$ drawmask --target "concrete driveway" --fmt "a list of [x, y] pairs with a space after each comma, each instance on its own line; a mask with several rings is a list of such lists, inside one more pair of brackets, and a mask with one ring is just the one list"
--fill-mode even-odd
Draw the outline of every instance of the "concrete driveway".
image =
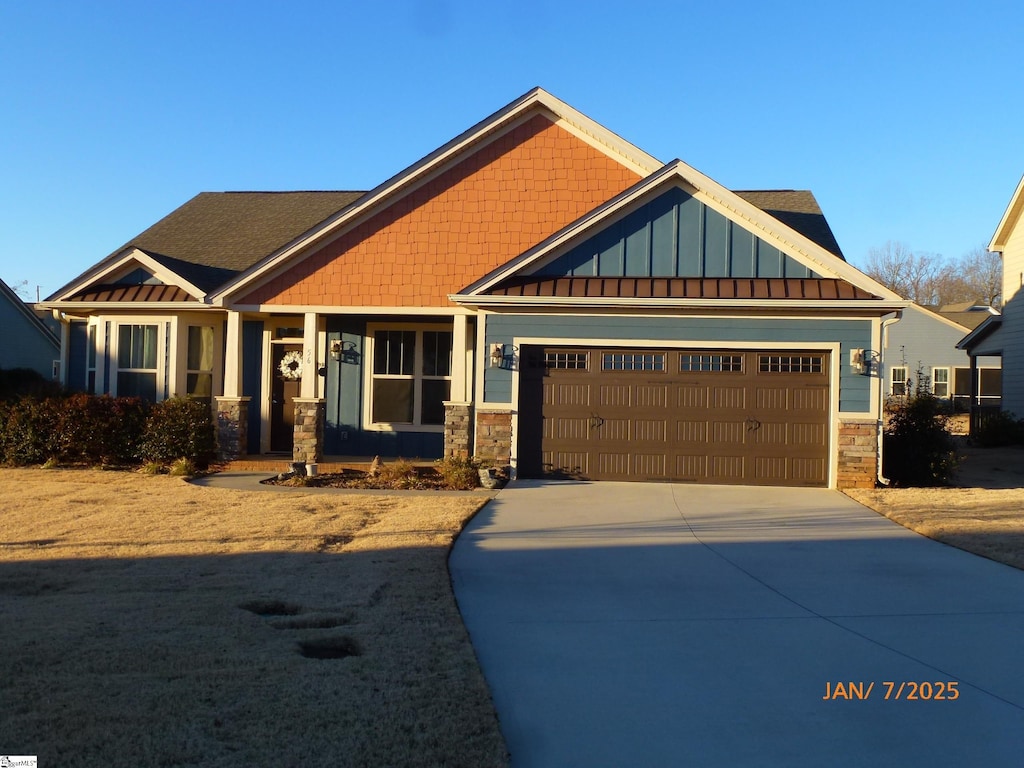
[[450, 563], [456, 595], [492, 693], [514, 766], [1019, 766], [1024, 764], [1024, 572], [931, 541], [897, 526], [833, 490], [521, 481], [502, 491], [467, 528], [454, 547]]

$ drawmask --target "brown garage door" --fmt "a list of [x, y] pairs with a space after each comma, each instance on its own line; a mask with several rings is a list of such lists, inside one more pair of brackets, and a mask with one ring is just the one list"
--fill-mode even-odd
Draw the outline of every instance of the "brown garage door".
[[518, 461], [521, 476], [556, 476], [589, 479], [775, 485], [822, 486], [828, 482], [829, 371], [827, 354], [817, 351], [654, 350], [646, 349], [526, 347], [521, 355]]

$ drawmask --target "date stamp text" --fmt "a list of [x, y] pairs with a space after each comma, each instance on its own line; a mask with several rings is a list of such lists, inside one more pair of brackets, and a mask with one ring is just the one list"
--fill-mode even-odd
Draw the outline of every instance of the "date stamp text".
[[825, 681], [825, 693], [822, 699], [826, 701], [845, 700], [868, 700], [873, 696], [889, 701], [954, 701], [961, 697], [958, 682], [954, 681], [919, 682], [909, 681], [883, 681], [879, 683], [875, 681]]

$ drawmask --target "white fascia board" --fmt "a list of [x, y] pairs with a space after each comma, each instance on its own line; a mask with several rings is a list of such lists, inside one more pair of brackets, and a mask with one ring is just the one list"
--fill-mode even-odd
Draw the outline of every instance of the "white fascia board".
[[527, 118], [530, 110], [537, 106], [543, 107], [556, 124], [560, 124], [595, 147], [642, 175], [647, 175], [662, 165], [657, 160], [540, 88], [536, 88], [486, 118], [433, 152], [376, 187], [350, 206], [324, 222], [291, 244], [272, 254], [211, 296], [212, 303], [222, 304], [233, 294], [254, 286], [261, 276], [274, 272], [294, 255], [316, 243], [323, 245], [342, 234], [344, 229], [358, 224], [363, 218], [376, 212], [381, 203], [396, 196], [409, 194], [447, 169], [451, 161], [482, 140], [498, 138]]
[[1022, 176], [987, 247], [988, 251], [1001, 253], [1005, 247], [1012, 230], [1024, 211], [1024, 176]]
[[93, 302], [87, 303], [81, 302], [48, 301], [38, 303], [40, 308], [71, 313], [87, 313], [97, 311], [116, 312], [135, 315], [141, 312], [151, 313], [155, 312], [187, 310], [199, 312], [214, 311], [224, 312], [223, 308], [215, 307], [199, 302]]
[[93, 270], [61, 289], [55, 300], [59, 302], [66, 300], [69, 296], [120, 271], [134, 261], [150, 272], [164, 284], [179, 287], [200, 301], [204, 300], [206, 293], [137, 248], [129, 247], [99, 265]]
[[[592, 228], [642, 197], [672, 177], [674, 170], [673, 165], [669, 164], [658, 170], [547, 238], [526, 252], [502, 265], [465, 288], [457, 296], [465, 296], [483, 293], [507, 278], [541, 260], [550, 253], [574, 239], [583, 235]], [[452, 301], [458, 300], [449, 296]]]
[[874, 314], [904, 309], [911, 303], [904, 299], [890, 300], [803, 300], [781, 299], [698, 299], [597, 297], [522, 296], [479, 296], [449, 295], [449, 299], [462, 305], [485, 308], [589, 308], [664, 309], [700, 309], [705, 310], [726, 309], [772, 310], [856, 310]]
[[783, 252], [819, 273], [842, 279], [883, 299], [903, 301], [901, 297], [840, 258], [680, 160], [675, 160], [553, 235], [532, 249], [465, 288], [460, 295], [479, 294], [546, 257], [550, 253], [627, 208], [663, 185], [677, 181], [693, 189], [694, 196], [727, 218], [745, 224], [757, 236], [780, 247]]
[[957, 349], [965, 350], [979, 339], [983, 339], [991, 334], [993, 336], [998, 333], [1002, 326], [1002, 315], [992, 315], [963, 337], [956, 345]]
[[[230, 311], [265, 315], [274, 314], [299, 314], [314, 313], [326, 316], [331, 315], [341, 316], [346, 315], [373, 316], [379, 315], [394, 316], [414, 316], [451, 317], [457, 315], [472, 316], [478, 314], [474, 309], [461, 306], [443, 307], [386, 307], [347, 305], [230, 305]], [[223, 310], [227, 308], [218, 306], [213, 308]]]
[[782, 242], [782, 250], [815, 271], [845, 280], [883, 299], [903, 301], [902, 297], [871, 278], [855, 267], [723, 186], [681, 161], [677, 161], [682, 176], [699, 190], [698, 197], [711, 199], [716, 205], [711, 206], [731, 219], [736, 220], [737, 216], [748, 224], [756, 235], [769, 242]]

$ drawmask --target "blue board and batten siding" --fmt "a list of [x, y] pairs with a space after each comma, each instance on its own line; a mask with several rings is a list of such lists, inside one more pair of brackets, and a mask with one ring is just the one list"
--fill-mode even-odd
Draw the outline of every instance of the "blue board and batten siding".
[[680, 189], [675, 188], [657, 197], [567, 252], [536, 270], [535, 274], [544, 276], [651, 277], [719, 277], [806, 278], [819, 276], [804, 265]]
[[[868, 320], [813, 319], [803, 320], [758, 317], [728, 318], [533, 315], [488, 315], [486, 324], [485, 349], [496, 343], [511, 344], [515, 338], [529, 337], [551, 339], [554, 346], [561, 338], [586, 347], [588, 339], [620, 341], [623, 347], [640, 341], [663, 342], [670, 347], [685, 339], [698, 347], [713, 348], [717, 345], [741, 346], [746, 343], [770, 343], [783, 350], [798, 350], [811, 343], [839, 343], [842, 347], [837, 363], [840, 367], [839, 411], [851, 413], [869, 412], [873, 377], [855, 373], [843, 361], [849, 359], [849, 350], [856, 348], [871, 349], [872, 322]], [[484, 372], [484, 402], [498, 404], [512, 403], [512, 371], [504, 368], [487, 368]]]
[[328, 320], [327, 345], [329, 350], [333, 342], [341, 341], [343, 352], [339, 360], [334, 360], [329, 354], [326, 367], [325, 392], [325, 425], [324, 448], [327, 455], [379, 456], [413, 458], [440, 458], [443, 454], [443, 434], [438, 432], [363, 430], [364, 366], [370, 363], [365, 358], [366, 321], [362, 318], [333, 317]]
[[264, 321], [242, 321], [242, 347], [244, 364], [242, 371], [242, 395], [250, 398], [248, 406], [247, 437], [247, 452], [257, 456], [261, 451], [261, 404], [263, 400], [263, 375], [262, 366]]

